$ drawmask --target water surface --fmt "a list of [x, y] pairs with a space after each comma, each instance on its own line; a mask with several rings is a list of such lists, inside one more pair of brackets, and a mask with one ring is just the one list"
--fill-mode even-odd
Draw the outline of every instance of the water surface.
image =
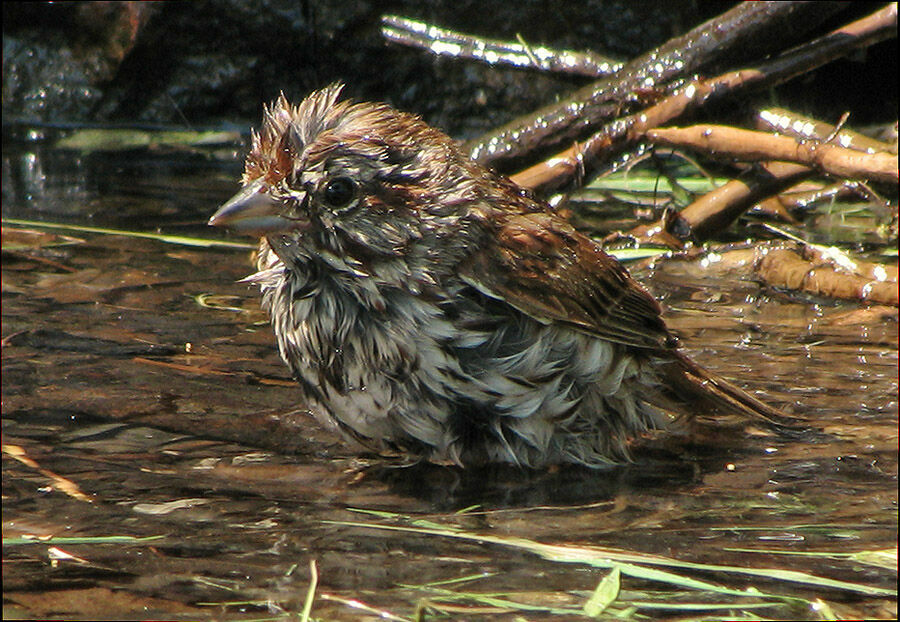
[[[740, 271], [675, 259], [637, 268], [635, 274], [664, 301], [668, 321], [696, 360], [823, 431], [782, 436], [744, 426], [699, 424], [635, 442], [635, 463], [605, 470], [562, 468], [536, 473], [505, 467], [470, 471], [424, 465], [406, 467], [357, 454], [314, 424], [281, 362], [252, 288], [235, 282], [251, 271], [248, 249], [202, 248], [133, 237], [3, 224], [2, 382], [3, 456], [4, 616], [265, 619], [302, 611], [314, 559], [319, 579], [312, 615], [321, 619], [412, 618], [417, 614], [485, 619], [549, 616], [546, 611], [515, 609], [504, 601], [576, 612], [608, 571], [581, 564], [548, 560], [514, 545], [419, 532], [378, 530], [378, 525], [459, 529], [460, 533], [577, 546], [607, 547], [700, 563], [792, 570], [877, 588], [896, 587], [897, 495], [897, 311], [768, 290]], [[172, 150], [90, 153], [52, 150], [40, 141], [3, 140], [3, 217], [226, 240], [203, 222], [237, 187], [240, 145], [214, 151]], [[732, 589], [755, 589], [804, 599], [761, 610], [736, 606], [727, 614], [639, 609], [632, 617], [820, 617], [803, 602], [821, 599], [838, 617], [896, 617], [896, 599], [758, 577], [684, 570], [684, 574]], [[710, 595], [627, 576], [621, 598], [662, 603], [709, 601]], [[494, 595], [495, 601], [451, 603], [447, 591]], [[877, 564], [847, 554], [881, 551], [894, 562]], [[105, 535], [159, 538], [108, 543], [94, 539]], [[18, 537], [56, 538], [22, 545]]]

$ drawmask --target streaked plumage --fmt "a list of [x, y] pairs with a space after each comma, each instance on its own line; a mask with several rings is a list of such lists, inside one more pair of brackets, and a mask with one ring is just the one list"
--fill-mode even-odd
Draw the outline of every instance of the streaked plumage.
[[627, 440], [680, 414], [730, 412], [778, 417], [778, 412], [697, 366], [678, 351], [656, 302], [614, 258], [516, 185], [469, 160], [449, 137], [413, 116], [380, 104], [339, 102], [340, 85], [312, 93], [297, 107], [281, 98], [269, 107], [246, 163], [242, 191], [217, 212], [210, 224], [227, 225], [261, 237], [257, 273], [248, 279], [260, 286], [281, 354], [298, 381], [304, 399], [318, 419], [377, 451], [402, 452], [433, 460], [468, 464], [508, 462], [531, 466], [570, 462], [594, 466], [628, 458]]

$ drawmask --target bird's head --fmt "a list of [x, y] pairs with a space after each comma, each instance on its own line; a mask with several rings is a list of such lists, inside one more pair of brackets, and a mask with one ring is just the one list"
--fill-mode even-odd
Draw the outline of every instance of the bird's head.
[[451, 138], [410, 114], [398, 112], [387, 105], [338, 101], [342, 85], [333, 85], [311, 94], [298, 105], [291, 105], [283, 95], [265, 109], [262, 128], [253, 134], [252, 148], [246, 160], [242, 190], [218, 210], [209, 221], [211, 225], [231, 227], [239, 231], [266, 238], [274, 251], [283, 258], [292, 251], [307, 254], [326, 253], [371, 261], [379, 257], [408, 255], [422, 238], [453, 236], [483, 201], [479, 201], [478, 179], [490, 175], [467, 158]]

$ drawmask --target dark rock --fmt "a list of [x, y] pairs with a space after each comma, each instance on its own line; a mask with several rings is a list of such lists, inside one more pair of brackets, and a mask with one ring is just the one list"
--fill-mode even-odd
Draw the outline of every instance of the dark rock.
[[[196, 127], [234, 121], [246, 128], [258, 121], [262, 104], [273, 100], [281, 91], [297, 101], [312, 90], [337, 80], [346, 82], [349, 96], [386, 101], [399, 108], [416, 112], [458, 138], [470, 138], [545, 104], [583, 84], [585, 79], [553, 76], [444, 57], [384, 42], [379, 17], [390, 12], [488, 38], [514, 40], [518, 34], [527, 42], [561, 48], [590, 50], [627, 60], [734, 6], [732, 2], [642, 2], [588, 0], [562, 4], [531, 0], [516, 3], [475, 0], [302, 1], [290, 0], [200, 0], [192, 2], [146, 3], [141, 2], [3, 3], [3, 75], [2, 106], [5, 126], [15, 121], [69, 124], [124, 122]], [[811, 114], [808, 92], [823, 92], [824, 119], [835, 106], [854, 110], [854, 123], [884, 121], [884, 108], [896, 115], [896, 40], [869, 49], [866, 66], [873, 79], [859, 78], [861, 63], [844, 60], [794, 83], [802, 108]], [[833, 101], [836, 95], [846, 98], [865, 90], [851, 86], [861, 80], [876, 84], [878, 99], [865, 92], [856, 96], [874, 118], [858, 115], [856, 106]], [[875, 9], [872, 3], [856, 3], [823, 27], [834, 28]]]
[[[275, 98], [282, 89], [291, 99], [300, 99], [311, 90], [340, 79], [347, 83], [350, 96], [386, 101], [426, 116], [427, 120], [460, 137], [472, 136], [536, 107], [581, 83], [575, 80], [433, 56], [424, 52], [386, 44], [380, 33], [380, 15], [393, 12], [484, 37], [512, 40], [519, 33], [527, 42], [578, 49], [589, 47], [621, 58], [638, 54], [702, 19], [689, 4], [675, 11], [665, 2], [644, 3], [639, 11], [626, 2], [585, 2], [561, 8], [541, 2], [499, 3], [487, 8], [483, 1], [299, 2], [292, 0], [234, 0], [162, 3], [4, 3], [3, 119], [49, 122], [136, 122], [185, 125], [217, 124], [228, 118], [255, 123], [262, 104]], [[728, 6], [725, 2], [702, 7], [707, 17]]]

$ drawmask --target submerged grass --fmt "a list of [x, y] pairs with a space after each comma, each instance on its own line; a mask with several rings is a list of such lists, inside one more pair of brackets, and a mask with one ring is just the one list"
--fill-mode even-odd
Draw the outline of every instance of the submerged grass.
[[590, 617], [597, 617], [612, 605], [619, 598], [620, 588], [621, 571], [618, 566], [614, 566], [611, 570], [599, 583], [597, 587], [583, 607], [584, 613]]
[[898, 556], [898, 548], [889, 549], [866, 550], [849, 553], [830, 551], [801, 551], [770, 549], [730, 548], [722, 549], [725, 551], [747, 553], [760, 553], [764, 554], [839, 560], [848, 560], [889, 570], [897, 570]]
[[309, 563], [310, 573], [310, 582], [303, 609], [300, 616], [301, 622], [307, 622], [309, 621], [316, 590], [318, 583], [318, 572], [316, 563], [314, 559], [311, 559]]
[[188, 130], [145, 130], [129, 128], [82, 128], [73, 131], [56, 142], [54, 147], [65, 150], [75, 150], [89, 153], [97, 151], [111, 151], [115, 152], [166, 147], [173, 148], [198, 147], [213, 147], [242, 143], [240, 132], [215, 130], [200, 131]]
[[7, 225], [72, 231], [77, 232], [156, 240], [164, 243], [203, 248], [227, 248], [245, 250], [251, 250], [256, 248], [255, 244], [217, 240], [187, 236], [181, 236], [147, 232], [124, 230], [59, 223], [4, 218], [0, 221], [3, 225]]
[[[207, 248], [221, 248], [243, 250], [253, 250], [257, 248], [257, 244], [240, 242], [164, 234], [159, 233], [125, 230], [87, 226], [8, 218], [2, 218], [2, 224], [22, 227], [39, 228], [105, 235], [147, 239], [155, 240], [160, 242], [185, 246]], [[651, 258], [668, 253], [668, 249], [648, 247], [638, 248], [628, 248], [608, 251], [620, 261], [625, 262]]]
[[46, 537], [29, 535], [27, 536], [3, 538], [2, 543], [3, 547], [42, 544], [65, 545], [98, 544], [143, 544], [153, 542], [165, 537], [161, 535], [144, 537], [126, 536], [69, 537], [50, 536]]
[[[719, 575], [724, 579], [736, 575], [755, 577], [774, 584], [795, 585], [875, 597], [896, 597], [896, 590], [823, 577], [795, 570], [697, 563], [620, 549], [564, 544], [547, 544], [524, 538], [470, 532], [458, 527], [438, 524], [432, 521], [388, 512], [351, 509], [356, 512], [401, 523], [390, 524], [349, 521], [324, 521], [329, 524], [360, 528], [406, 532], [429, 536], [453, 538], [513, 548], [534, 554], [552, 562], [580, 564], [610, 570], [580, 606], [516, 601], [513, 594], [449, 589], [453, 586], [494, 576], [488, 573], [467, 576], [428, 584], [398, 586], [427, 593], [419, 608], [442, 611], [445, 604], [456, 606], [460, 603], [497, 609], [555, 615], [634, 619], [643, 617], [637, 612], [667, 610], [686, 614], [731, 612], [730, 618], [739, 614], [751, 617], [750, 610], [785, 607], [794, 610], [798, 607], [823, 619], [828, 619], [829, 606], [815, 593], [805, 597], [786, 593], [764, 592], [753, 586], [734, 588], [698, 577], [696, 573]], [[662, 584], [662, 591], [626, 592], [622, 583], [625, 578]], [[854, 562], [853, 553], [843, 557]], [[554, 600], [551, 593], [547, 593], [547, 601]]]
[[[740, 574], [791, 583], [796, 583], [875, 596], [896, 596], [897, 591], [832, 579], [801, 572], [782, 569], [730, 566], [689, 562], [661, 556], [627, 551], [622, 549], [565, 545], [550, 545], [523, 538], [471, 533], [458, 528], [439, 525], [429, 521], [409, 519], [400, 515], [393, 515], [394, 519], [409, 520], [410, 526], [376, 524], [347, 521], [329, 521], [334, 524], [375, 529], [402, 531], [476, 541], [513, 547], [531, 552], [551, 561], [566, 563], [580, 563], [603, 568], [619, 567], [623, 574], [652, 581], [661, 581], [672, 585], [696, 589], [710, 589], [722, 594], [746, 595], [745, 591], [721, 587], [702, 580], [652, 568], [658, 566], [715, 573]], [[387, 517], [388, 512], [377, 512], [378, 516]], [[367, 510], [353, 510], [367, 513]]]

